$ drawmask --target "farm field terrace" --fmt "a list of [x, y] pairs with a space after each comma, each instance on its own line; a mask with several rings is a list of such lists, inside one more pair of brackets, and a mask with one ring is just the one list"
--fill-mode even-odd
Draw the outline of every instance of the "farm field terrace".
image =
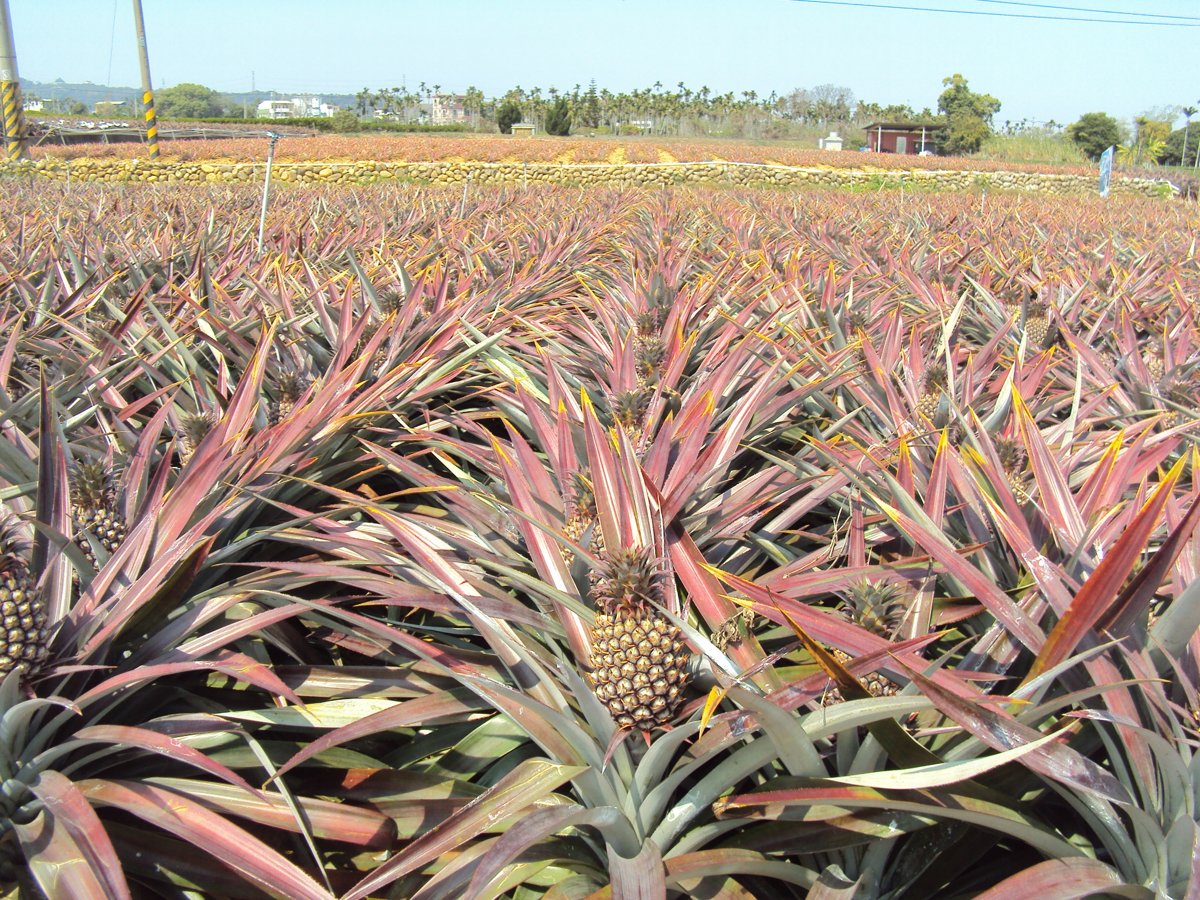
[[1197, 452], [1200, 269], [1197, 206], [1153, 200], [721, 189], [286, 187], [273, 194], [261, 251], [255, 186], [154, 187], [6, 180], [0, 219], [0, 502], [0, 675], [0, 879], [55, 896], [506, 897], [803, 897], [837, 888], [896, 898], [1053, 895], [1064, 879], [1098, 893], [1183, 896], [1200, 889], [1196, 811], [1200, 618]]
[[[828, 152], [793, 142], [757, 142], [733, 140], [701, 140], [686, 138], [585, 138], [517, 137], [498, 135], [325, 135], [300, 137], [284, 134], [277, 147], [277, 159], [286, 162], [374, 160], [384, 162], [445, 161], [643, 164], [682, 162], [721, 161], [843, 168], [966, 170], [987, 172], [1014, 170], [1042, 173], [1093, 174], [1093, 167], [1008, 163], [962, 157], [925, 157], [852, 151]], [[164, 142], [161, 152], [165, 161], [215, 160], [237, 162], [263, 161], [266, 154], [266, 139], [257, 135], [245, 138]], [[30, 148], [33, 158], [144, 158], [146, 147], [137, 143], [56, 145], [50, 142]]]

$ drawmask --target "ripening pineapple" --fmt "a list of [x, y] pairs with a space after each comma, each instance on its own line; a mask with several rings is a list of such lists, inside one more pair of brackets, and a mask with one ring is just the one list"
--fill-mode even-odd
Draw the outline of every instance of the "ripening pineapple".
[[637, 378], [639, 386], [651, 386], [657, 384], [661, 378], [666, 349], [663, 340], [658, 335], [651, 335], [637, 338], [635, 342], [635, 362]]
[[[594, 491], [586, 472], [578, 471], [573, 474], [567, 505], [567, 516], [564, 526], [564, 536], [573, 543], [579, 544], [587, 530], [592, 527], [591, 550], [598, 555], [603, 555], [603, 533], [597, 526], [598, 516]], [[570, 547], [561, 546], [560, 551], [564, 559], [569, 565], [574, 554]]]
[[621, 392], [614, 397], [612, 403], [613, 420], [626, 432], [632, 442], [637, 443], [644, 434], [645, 422], [651, 398], [651, 392], [644, 388]]
[[[856, 624], [882, 637], [890, 639], [901, 624], [906, 613], [909, 594], [902, 586], [888, 582], [863, 580], [849, 588], [840, 608], [844, 615]], [[871, 696], [891, 696], [899, 692], [901, 686], [878, 672], [871, 672], [861, 681]], [[840, 691], [835, 685], [825, 695], [823, 704], [829, 706], [843, 701]], [[832, 648], [832, 655], [844, 666], [848, 666], [854, 658], [840, 649]]]
[[627, 548], [606, 554], [590, 593], [598, 609], [590, 636], [591, 649], [587, 678], [597, 696], [620, 727], [648, 731], [669, 721], [674, 716], [689, 676], [686, 668], [690, 657], [679, 628], [664, 618], [653, 606], [663, 600], [658, 563], [649, 549]]
[[276, 398], [269, 403], [267, 412], [269, 425], [273, 427], [290, 415], [300, 397], [310, 382], [303, 372], [292, 369], [284, 369], [278, 374], [276, 384]]
[[210, 412], [200, 412], [198, 413], [186, 413], [181, 416], [181, 426], [178, 435], [181, 443], [180, 450], [180, 463], [185, 464], [190, 460], [197, 447], [211, 430], [216, 421], [216, 417]]
[[1146, 346], [1143, 352], [1143, 361], [1146, 369], [1152, 381], [1157, 382], [1161, 381], [1165, 373], [1164, 360], [1161, 353], [1157, 352], [1152, 346]]
[[931, 421], [935, 419], [942, 396], [948, 386], [948, 374], [946, 366], [941, 363], [933, 363], [926, 369], [922, 392], [918, 400], [916, 408], [918, 415]]
[[402, 310], [406, 300], [405, 294], [395, 290], [389, 290], [381, 293], [378, 297], [380, 308], [384, 317], [395, 315]]
[[1040, 301], [1036, 301], [1031, 299], [1027, 306], [1023, 325], [1029, 348], [1036, 350], [1048, 349], [1052, 325], [1050, 318], [1047, 303]]
[[857, 335], [861, 332], [865, 332], [870, 327], [870, 315], [860, 310], [849, 311], [844, 320], [847, 334], [848, 337], [853, 337]]
[[1026, 478], [1028, 470], [1028, 454], [1020, 441], [1012, 438], [996, 437], [993, 442], [1007, 482], [1015, 498], [1019, 500], [1025, 500], [1029, 498], [1026, 482]]
[[107, 464], [101, 461], [85, 462], [76, 464], [71, 484], [72, 516], [78, 533], [75, 539], [84, 555], [94, 567], [97, 563], [88, 534], [109, 554], [114, 553], [124, 539], [126, 532], [126, 526], [117, 502], [117, 492], [112, 473]]
[[16, 532], [15, 522], [10, 519], [0, 524], [0, 676], [6, 675], [20, 665], [28, 673], [36, 669], [45, 657], [48, 637], [47, 615]]
[[11, 363], [8, 380], [7, 390], [14, 400], [19, 400], [38, 389], [40, 378], [40, 371], [39, 362], [36, 356], [19, 350], [14, 356]]
[[1183, 410], [1194, 408], [1198, 385], [1194, 382], [1184, 377], [1177, 375], [1172, 375], [1164, 380], [1160, 389], [1164, 401], [1165, 414], [1163, 420], [1163, 428], [1174, 428], [1192, 421], [1193, 417]]
[[648, 336], [657, 336], [662, 327], [663, 321], [657, 309], [652, 309], [636, 313], [634, 327], [639, 340]]

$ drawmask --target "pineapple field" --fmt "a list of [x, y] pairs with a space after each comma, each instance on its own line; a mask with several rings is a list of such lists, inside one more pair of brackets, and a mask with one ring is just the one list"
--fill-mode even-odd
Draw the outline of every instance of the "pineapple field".
[[879, 898], [1200, 897], [1200, 332], [1197, 206], [1160, 200], [693, 188], [290, 187], [274, 194], [260, 247], [254, 184], [163, 187], [8, 179], [0, 223], [0, 613], [0, 881], [13, 896], [179, 898]]

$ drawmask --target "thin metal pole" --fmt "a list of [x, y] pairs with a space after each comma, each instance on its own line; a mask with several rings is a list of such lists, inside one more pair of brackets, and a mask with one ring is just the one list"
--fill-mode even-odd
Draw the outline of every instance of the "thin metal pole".
[[14, 161], [28, 156], [25, 145], [18, 69], [8, 0], [0, 0], [0, 90], [3, 107], [3, 135], [6, 145], [7, 160]]
[[459, 216], [460, 219], [465, 217], [465, 213], [468, 197], [468, 193], [474, 171], [468, 171], [467, 175], [464, 181], [462, 197], [460, 205]]
[[261, 206], [260, 219], [257, 240], [257, 253], [261, 256], [265, 226], [273, 159], [276, 144], [280, 135], [268, 131], [268, 136], [270, 140]]
[[133, 8], [139, 55], [142, 82], [144, 115], [147, 129], [147, 141], [151, 159], [159, 159], [158, 133], [155, 108], [141, 0], [133, 0]]

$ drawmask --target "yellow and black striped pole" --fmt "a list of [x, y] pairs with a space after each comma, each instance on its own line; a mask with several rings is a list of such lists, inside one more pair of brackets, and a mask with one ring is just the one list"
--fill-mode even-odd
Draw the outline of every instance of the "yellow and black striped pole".
[[146, 91], [143, 95], [147, 142], [149, 147], [149, 154], [152, 159], [159, 159], [158, 132], [154, 99], [152, 91]]
[[150, 157], [156, 160], [159, 156], [158, 133], [154, 101], [141, 0], [133, 0], [133, 7], [142, 79], [144, 112]]
[[2, 92], [4, 136], [6, 145], [6, 156], [9, 161], [15, 161], [21, 159], [25, 154], [22, 121], [22, 109], [18, 81], [4, 81], [0, 90]]
[[5, 158], [13, 162], [26, 156], [18, 70], [8, 0], [0, 0], [0, 95], [3, 107], [3, 136], [6, 147]]

